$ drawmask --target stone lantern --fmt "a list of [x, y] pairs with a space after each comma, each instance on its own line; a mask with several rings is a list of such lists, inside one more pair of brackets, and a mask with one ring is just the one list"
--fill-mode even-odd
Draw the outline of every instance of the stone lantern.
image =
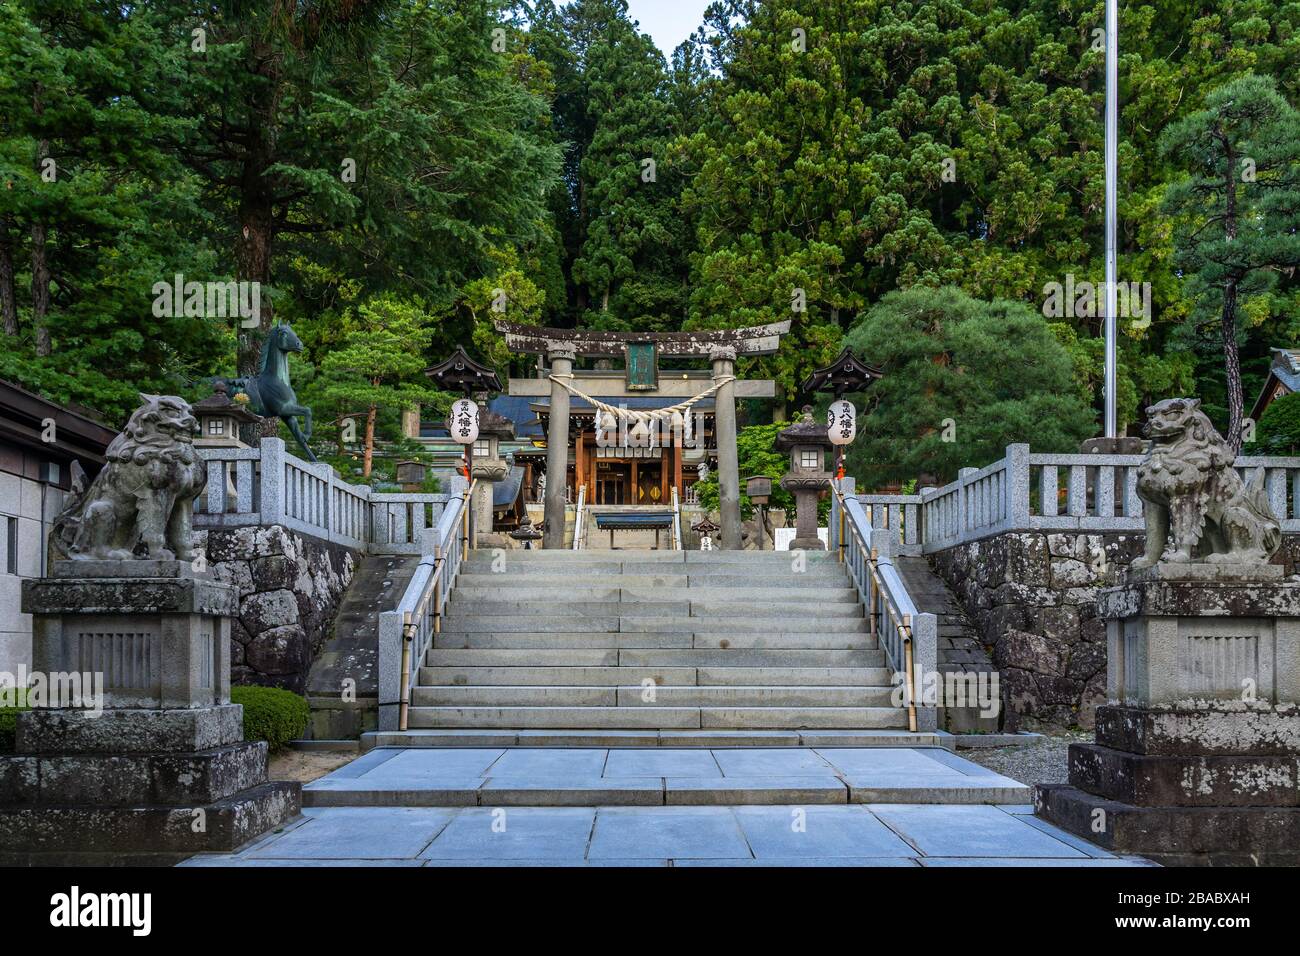
[[[234, 401], [228, 394], [229, 385], [224, 380], [217, 380], [213, 386], [213, 394], [191, 406], [193, 412], [199, 423], [200, 433], [192, 442], [196, 448], [222, 448], [245, 449], [249, 447], [240, 437], [240, 425], [259, 425], [263, 419], [249, 410], [247, 402]], [[224, 461], [208, 461], [208, 468], [220, 467], [225, 473], [226, 510], [233, 512], [237, 510], [237, 492], [234, 482], [234, 468]]]
[[500, 452], [500, 440], [515, 438], [513, 423], [484, 406], [480, 409], [478, 437], [474, 444], [471, 462], [471, 476], [479, 482], [474, 494], [472, 503], [478, 544], [491, 546], [490, 537], [493, 533], [493, 502], [494, 484], [503, 480], [507, 474], [509, 465]]
[[420, 492], [427, 473], [426, 465], [420, 461], [408, 460], [397, 463], [395, 473], [397, 483], [401, 485], [404, 491], [411, 492]]
[[755, 514], [755, 524], [758, 538], [757, 543], [758, 550], [763, 550], [764, 546], [766, 529], [765, 508], [770, 499], [772, 482], [770, 478], [765, 476], [754, 476], [746, 479], [746, 494], [754, 508]]
[[218, 379], [213, 386], [213, 394], [191, 406], [194, 414], [200, 425], [200, 433], [192, 443], [197, 447], [249, 448], [240, 438], [239, 427], [244, 424], [260, 424], [262, 418], [249, 410], [247, 402], [234, 401], [228, 394], [228, 383]]
[[818, 536], [818, 499], [821, 493], [830, 487], [831, 475], [825, 468], [825, 452], [832, 447], [826, 426], [813, 421], [811, 406], [805, 406], [800, 421], [779, 432], [776, 438], [776, 450], [790, 452], [791, 468], [780, 480], [780, 486], [794, 495], [796, 502], [796, 535], [790, 546], [792, 550], [825, 550], [825, 545]]

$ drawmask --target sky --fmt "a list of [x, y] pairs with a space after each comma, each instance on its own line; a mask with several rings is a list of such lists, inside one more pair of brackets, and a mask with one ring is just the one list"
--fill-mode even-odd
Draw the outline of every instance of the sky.
[[700, 24], [709, 0], [628, 0], [629, 11], [632, 18], [639, 21], [641, 30], [651, 36], [666, 59], [670, 59], [674, 48], [685, 40]]

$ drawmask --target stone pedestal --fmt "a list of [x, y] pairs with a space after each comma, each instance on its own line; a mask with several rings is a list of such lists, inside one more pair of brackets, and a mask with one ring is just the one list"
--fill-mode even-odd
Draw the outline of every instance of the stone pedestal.
[[35, 701], [33, 709], [18, 715], [15, 755], [0, 757], [0, 865], [45, 864], [170, 864], [204, 850], [230, 850], [299, 813], [300, 785], [267, 782], [265, 743], [243, 743], [242, 708], [229, 702], [230, 620], [237, 608], [237, 590], [175, 561], [67, 561], [54, 563], [55, 577], [23, 583], [23, 611], [33, 615], [33, 670], [52, 682], [60, 675], [76, 675], [84, 696], [97, 691], [94, 701]]
[[1113, 851], [1138, 854], [1174, 865], [1300, 865], [1300, 582], [1282, 579], [1282, 568], [1269, 565], [1163, 564], [1131, 574], [1126, 585], [1101, 591], [1098, 616], [1108, 622], [1108, 705], [1097, 710], [1096, 743], [1069, 748], [1069, 784], [1036, 787], [1036, 810], [1042, 816]]
[[815, 476], [786, 474], [780, 481], [780, 486], [794, 495], [796, 506], [796, 535], [789, 545], [790, 550], [826, 550], [826, 545], [818, 536], [818, 503], [821, 492], [830, 487], [830, 474]]

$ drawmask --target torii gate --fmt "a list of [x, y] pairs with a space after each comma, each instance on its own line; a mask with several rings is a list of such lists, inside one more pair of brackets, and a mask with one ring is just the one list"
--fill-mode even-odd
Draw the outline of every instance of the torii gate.
[[[736, 387], [734, 372], [737, 357], [775, 354], [782, 336], [790, 330], [790, 320], [746, 328], [676, 332], [640, 333], [535, 327], [499, 320], [494, 323], [512, 353], [546, 355], [553, 378], [572, 379], [572, 363], [577, 357], [620, 358], [632, 362], [638, 346], [649, 347], [655, 364], [660, 355], [708, 358], [712, 364], [715, 410], [715, 438], [717, 442], [722, 548], [736, 550], [742, 548], [735, 407]], [[565, 474], [567, 465], [570, 399], [568, 390], [554, 380], [550, 384], [549, 427], [547, 437], [547, 481], [545, 493], [545, 548], [562, 548], [565, 523]], [[746, 380], [745, 397], [774, 397], [775, 389], [772, 380]], [[657, 363], [645, 380], [628, 394], [642, 395], [658, 388]], [[510, 379], [509, 395], [529, 394], [536, 380]]]

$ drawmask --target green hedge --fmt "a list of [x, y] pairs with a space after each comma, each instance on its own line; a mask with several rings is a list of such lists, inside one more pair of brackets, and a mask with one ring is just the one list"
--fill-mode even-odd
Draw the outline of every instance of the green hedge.
[[239, 686], [231, 688], [231, 701], [243, 706], [244, 737], [246, 741], [267, 741], [271, 753], [283, 749], [289, 741], [301, 738], [309, 722], [310, 710], [305, 698], [288, 690], [256, 686]]
[[25, 701], [25, 690], [20, 689], [6, 691], [6, 695], [12, 694], [16, 703], [6, 706], [0, 706], [0, 753], [13, 753], [15, 745], [16, 725], [18, 711], [27, 709]]

